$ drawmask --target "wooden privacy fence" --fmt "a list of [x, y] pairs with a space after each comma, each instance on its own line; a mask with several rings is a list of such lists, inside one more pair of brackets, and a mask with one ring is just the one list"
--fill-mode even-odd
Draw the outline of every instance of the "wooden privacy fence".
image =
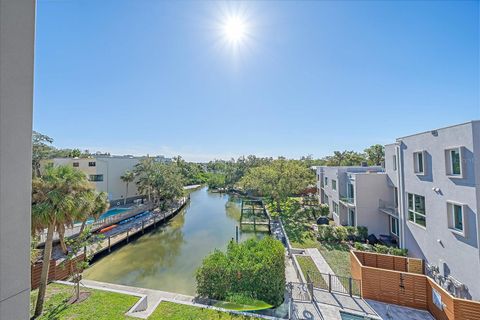
[[[72, 274], [77, 262], [85, 259], [85, 255], [82, 253], [81, 255], [77, 256], [74, 260], [64, 261], [57, 264], [57, 261], [53, 260], [50, 260], [50, 265], [48, 277], [49, 282], [59, 280], [65, 280], [69, 278]], [[39, 262], [32, 265], [31, 268], [31, 290], [35, 289], [39, 287], [42, 267], [44, 262]]]
[[352, 277], [361, 280], [362, 285], [361, 289], [363, 298], [410, 307], [427, 310], [438, 320], [480, 320], [480, 302], [462, 299], [454, 297], [423, 273], [423, 260], [357, 251], [350, 251]]

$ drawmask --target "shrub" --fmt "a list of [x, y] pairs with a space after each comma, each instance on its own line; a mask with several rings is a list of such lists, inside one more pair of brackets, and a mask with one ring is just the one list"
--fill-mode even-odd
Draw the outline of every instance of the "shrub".
[[330, 212], [330, 209], [328, 205], [326, 204], [320, 204], [319, 209], [320, 207], [320, 215], [324, 217], [328, 216]]
[[374, 248], [375, 252], [382, 254], [389, 254], [389, 247], [388, 247], [384, 245], [377, 244], [373, 246], [375, 247]]
[[234, 296], [243, 296], [263, 301], [272, 305], [279, 305], [283, 301], [285, 286], [285, 271], [284, 248], [281, 242], [270, 237], [259, 240], [251, 239], [239, 244], [231, 242], [225, 253], [217, 250], [205, 258], [202, 265], [197, 271], [196, 275], [197, 285], [197, 293], [201, 296], [221, 300]]
[[350, 226], [344, 227], [344, 226], [320, 225], [318, 231], [318, 241], [335, 242], [339, 242], [348, 240], [357, 241], [364, 241], [368, 234], [368, 229], [365, 227], [356, 227]]
[[336, 227], [335, 228], [335, 240], [338, 241], [346, 241], [347, 239], [348, 233], [346, 227], [342, 226], [338, 226]]
[[389, 247], [384, 245], [380, 245], [378, 244], [374, 245], [357, 242], [355, 242], [354, 246], [356, 250], [370, 252], [375, 252], [381, 254], [388, 254], [398, 256], [407, 256], [408, 250], [409, 249], [404, 249], [392, 247]]
[[318, 240], [321, 241], [331, 242], [336, 240], [335, 229], [335, 227], [334, 226], [326, 225], [320, 225], [318, 229]]
[[358, 226], [357, 229], [357, 236], [359, 241], [366, 241], [366, 240], [368, 236], [368, 228], [364, 226]]

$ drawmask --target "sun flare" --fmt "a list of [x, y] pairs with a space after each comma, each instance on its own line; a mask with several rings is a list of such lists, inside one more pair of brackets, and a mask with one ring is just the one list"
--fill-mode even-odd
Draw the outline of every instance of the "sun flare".
[[248, 27], [246, 21], [242, 17], [238, 16], [229, 16], [223, 21], [222, 26], [223, 35], [226, 40], [232, 45], [236, 45], [240, 44], [245, 41], [248, 35]]

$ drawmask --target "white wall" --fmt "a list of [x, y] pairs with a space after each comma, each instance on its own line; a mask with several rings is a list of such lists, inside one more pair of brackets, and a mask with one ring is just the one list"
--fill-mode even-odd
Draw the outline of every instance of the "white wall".
[[0, 320], [29, 319], [30, 275], [30, 256], [31, 162], [32, 107], [33, 95], [33, 63], [35, 19], [35, 2], [31, 0], [0, 0]]

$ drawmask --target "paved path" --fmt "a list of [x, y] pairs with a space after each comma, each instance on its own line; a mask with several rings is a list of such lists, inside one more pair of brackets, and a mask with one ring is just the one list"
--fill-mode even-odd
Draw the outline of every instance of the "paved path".
[[193, 303], [195, 298], [192, 296], [156, 290], [121, 285], [83, 279], [82, 284], [89, 288], [103, 290], [108, 289], [113, 290], [118, 292], [133, 293], [139, 295], [145, 295], [147, 298], [147, 307], [144, 311], [140, 311], [130, 314], [131, 315], [137, 317], [146, 319], [157, 307], [161, 300], [164, 300]]
[[[309, 249], [305, 249], [305, 253], [311, 257], [317, 268], [321, 273], [323, 278], [327, 284], [329, 280], [328, 274], [335, 275], [336, 275], [319, 251], [317, 248], [307, 248]], [[342, 289], [345, 290], [345, 289], [339, 281], [337, 281], [340, 288], [338, 289]]]

